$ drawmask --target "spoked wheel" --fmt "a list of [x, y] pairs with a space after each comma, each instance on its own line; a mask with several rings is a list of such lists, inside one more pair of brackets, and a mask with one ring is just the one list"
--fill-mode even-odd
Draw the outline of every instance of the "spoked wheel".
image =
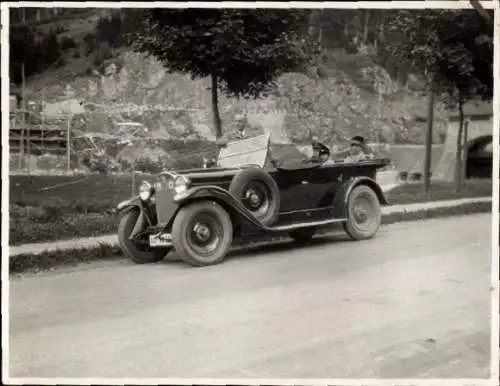
[[126, 256], [130, 258], [134, 262], [140, 264], [157, 262], [165, 258], [166, 255], [170, 252], [171, 248], [151, 248], [149, 245], [149, 241], [146, 235], [139, 237], [135, 240], [130, 240], [129, 237], [135, 225], [139, 218], [140, 213], [139, 210], [134, 208], [123, 215], [120, 220], [118, 234], [120, 247]]
[[181, 209], [174, 221], [172, 228], [172, 236], [175, 249], [181, 254], [183, 259], [189, 264], [195, 266], [204, 266], [217, 264], [223, 261], [232, 243], [233, 233], [232, 223], [229, 214], [221, 206], [214, 202], [208, 201], [201, 201], [189, 205]]
[[379, 228], [381, 223], [381, 210], [380, 203], [376, 194], [370, 187], [362, 185], [354, 188], [349, 197], [348, 202], [348, 221], [343, 225], [345, 230], [350, 237], [355, 240], [360, 240], [372, 238], [375, 235]]
[[305, 243], [311, 240], [314, 236], [316, 232], [316, 228], [314, 227], [308, 227], [306, 228], [296, 229], [290, 233], [290, 237], [296, 241], [297, 242], [301, 243]]

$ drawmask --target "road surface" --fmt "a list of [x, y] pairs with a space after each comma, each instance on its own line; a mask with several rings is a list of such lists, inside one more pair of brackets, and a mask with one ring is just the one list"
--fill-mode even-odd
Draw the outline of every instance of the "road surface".
[[490, 307], [491, 215], [483, 214], [457, 218], [395, 224], [382, 228], [376, 239], [362, 242], [349, 242], [341, 235], [318, 237], [307, 247], [297, 247], [288, 242], [236, 253], [222, 265], [196, 269], [174, 262], [138, 266], [125, 261], [103, 263], [36, 276], [12, 278], [10, 290], [10, 375], [14, 377], [100, 377], [277, 378], [332, 378], [489, 377], [490, 349]]

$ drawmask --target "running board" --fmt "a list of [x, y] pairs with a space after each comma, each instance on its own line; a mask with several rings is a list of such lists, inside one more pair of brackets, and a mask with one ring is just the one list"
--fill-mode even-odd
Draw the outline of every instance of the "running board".
[[343, 223], [347, 221], [347, 217], [342, 219], [333, 219], [317, 221], [305, 222], [287, 225], [276, 226], [268, 228], [269, 231], [279, 232], [282, 231], [287, 231], [294, 230], [300, 228], [323, 226], [329, 225], [337, 223]]

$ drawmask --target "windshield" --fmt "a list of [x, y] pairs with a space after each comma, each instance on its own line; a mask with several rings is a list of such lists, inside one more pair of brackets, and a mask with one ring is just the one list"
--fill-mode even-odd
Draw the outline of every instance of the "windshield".
[[270, 134], [265, 134], [256, 137], [230, 142], [220, 150], [217, 163], [220, 168], [232, 168], [239, 167], [251, 164], [256, 165], [260, 167], [264, 167], [267, 157], [270, 138]]

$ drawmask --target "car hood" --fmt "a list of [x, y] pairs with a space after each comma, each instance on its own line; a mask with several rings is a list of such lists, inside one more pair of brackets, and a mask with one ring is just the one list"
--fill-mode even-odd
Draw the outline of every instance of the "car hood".
[[212, 182], [227, 180], [231, 180], [243, 167], [236, 168], [201, 168], [182, 170], [173, 170], [174, 174], [182, 175], [188, 178], [195, 184], [202, 182], [208, 184]]

